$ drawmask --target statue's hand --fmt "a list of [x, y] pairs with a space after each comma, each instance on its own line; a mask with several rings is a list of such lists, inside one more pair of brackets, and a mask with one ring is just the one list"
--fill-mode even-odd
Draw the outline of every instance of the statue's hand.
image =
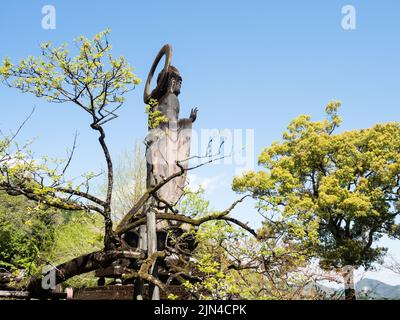
[[197, 118], [197, 116], [198, 108], [196, 107], [194, 108], [192, 108], [191, 111], [189, 118], [190, 118], [192, 122], [195, 122]]

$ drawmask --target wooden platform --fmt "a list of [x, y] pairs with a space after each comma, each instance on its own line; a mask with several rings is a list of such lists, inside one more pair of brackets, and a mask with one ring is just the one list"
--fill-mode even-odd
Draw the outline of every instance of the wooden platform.
[[110, 286], [99, 287], [95, 287], [79, 289], [74, 290], [73, 299], [76, 300], [133, 300], [134, 294], [134, 285], [125, 285], [121, 286], [115, 285], [108, 285]]

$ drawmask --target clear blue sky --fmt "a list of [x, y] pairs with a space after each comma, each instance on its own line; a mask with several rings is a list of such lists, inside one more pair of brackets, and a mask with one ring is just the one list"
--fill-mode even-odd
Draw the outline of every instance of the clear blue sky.
[[[0, 57], [8, 56], [15, 60], [40, 53], [39, 43], [49, 41], [58, 44], [70, 41], [79, 35], [91, 36], [107, 27], [112, 28], [111, 41], [116, 55], [123, 54], [136, 69], [137, 75], [144, 80], [155, 55], [163, 44], [170, 43], [174, 49], [173, 64], [179, 68], [183, 77], [183, 86], [180, 98], [182, 115], [187, 115], [194, 105], [200, 109], [196, 128], [255, 129], [255, 156], [274, 140], [279, 139], [288, 122], [300, 114], [311, 114], [316, 120], [322, 117], [325, 104], [334, 98], [342, 101], [343, 130], [371, 126], [376, 122], [400, 121], [400, 46], [399, 42], [400, 20], [400, 1], [381, 0], [359, 1], [352, 0], [306, 1], [182, 1], [173, 0], [165, 1], [28, 1], [16, 0], [2, 3], [0, 14]], [[17, 91], [0, 86], [0, 128], [6, 131], [17, 127], [35, 104], [37, 109], [20, 138], [39, 137], [33, 148], [37, 155], [65, 156], [65, 147], [70, 146], [75, 131], [79, 132], [79, 149], [71, 170], [72, 175], [104, 167], [96, 138], [88, 126], [90, 119], [73, 105], [52, 105], [28, 95], [22, 95]], [[143, 85], [130, 93], [118, 119], [107, 127], [109, 143], [114, 156], [133, 145], [135, 140], [142, 140], [146, 132], [146, 118], [142, 101]], [[234, 167], [220, 165], [203, 168], [196, 173], [198, 179], [215, 185], [208, 194], [214, 208], [223, 208], [236, 197], [228, 188], [234, 173]], [[41, 29], [41, 8], [47, 4], [55, 5], [57, 22], [55, 31]], [[342, 7], [348, 4], [355, 6], [357, 21], [356, 30], [346, 31], [341, 27]], [[250, 203], [241, 207], [237, 215], [254, 223], [258, 221]], [[391, 251], [395, 253], [400, 247], [390, 242]]]

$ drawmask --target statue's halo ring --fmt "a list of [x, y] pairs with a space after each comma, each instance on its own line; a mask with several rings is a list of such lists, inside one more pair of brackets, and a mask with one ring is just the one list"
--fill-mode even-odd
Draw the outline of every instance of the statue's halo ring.
[[155, 59], [150, 70], [145, 86], [144, 95], [144, 102], [148, 104], [149, 98], [150, 100], [151, 91], [150, 87], [152, 79], [154, 75], [154, 73], [161, 59], [164, 55], [166, 56], [163, 70], [163, 74], [166, 75], [169, 67], [171, 63], [172, 55], [172, 48], [169, 44], [165, 44], [161, 49]]

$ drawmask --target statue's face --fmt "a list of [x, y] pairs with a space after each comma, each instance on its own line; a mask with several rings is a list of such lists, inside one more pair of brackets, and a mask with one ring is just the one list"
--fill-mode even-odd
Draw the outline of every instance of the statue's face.
[[177, 95], [179, 95], [181, 90], [182, 79], [179, 77], [178, 79], [174, 78], [172, 79], [173, 83], [172, 89], [173, 87], [173, 93]]

